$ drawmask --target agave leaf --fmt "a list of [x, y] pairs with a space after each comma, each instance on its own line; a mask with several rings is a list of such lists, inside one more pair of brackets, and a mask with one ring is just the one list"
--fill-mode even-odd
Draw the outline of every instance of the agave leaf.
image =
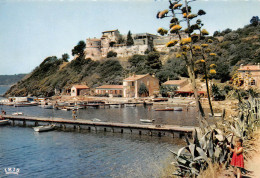
[[214, 150], [213, 145], [214, 147], [213, 142], [213, 130], [210, 134], [210, 138], [208, 142], [208, 152], [210, 157], [212, 157], [214, 152]]
[[190, 144], [189, 147], [190, 152], [192, 156], [193, 161], [194, 159], [196, 155], [195, 156], [196, 152], [195, 154], [196, 149], [196, 145], [194, 144]]
[[193, 142], [196, 146], [201, 147], [198, 137], [197, 129], [195, 129], [194, 138], [194, 142]]
[[193, 160], [198, 160], [196, 159], [200, 160], [198, 159], [203, 159], [208, 163], [209, 163], [209, 159], [207, 157], [206, 152], [205, 154], [204, 150], [200, 149], [202, 148], [196, 147], [196, 149], [198, 152], [200, 156], [197, 157]]
[[221, 142], [224, 141], [225, 138], [224, 137], [222, 134], [219, 134], [214, 136], [218, 139], [217, 140]]
[[218, 160], [222, 152], [222, 150], [218, 145], [215, 149], [214, 155]]
[[238, 129], [235, 129], [231, 124], [230, 127], [232, 131], [235, 135], [235, 136], [240, 137], [241, 137], [240, 132], [236, 130]]
[[190, 142], [186, 134], [185, 137], [185, 138], [187, 145], [190, 145]]
[[177, 154], [177, 158], [180, 157], [182, 152], [189, 149], [189, 147], [183, 147], [180, 149], [179, 150]]

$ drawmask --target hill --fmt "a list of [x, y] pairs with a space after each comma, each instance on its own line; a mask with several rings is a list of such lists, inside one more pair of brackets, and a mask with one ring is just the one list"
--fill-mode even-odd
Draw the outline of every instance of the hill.
[[[94, 61], [89, 58], [85, 59], [84, 52], [85, 44], [82, 40], [74, 48], [72, 51], [75, 59], [70, 62], [63, 58], [59, 59], [55, 56], [48, 57], [30, 74], [24, 79], [12, 87], [7, 91], [6, 96], [25, 96], [29, 95], [40, 96], [53, 96], [55, 88], [58, 89], [70, 88], [74, 84], [85, 84], [92, 88], [106, 84], [122, 84], [122, 79], [133, 73], [138, 74], [145, 74], [147, 73], [154, 74], [159, 78], [160, 83], [164, 82], [168, 79], [177, 79], [181, 76], [187, 76], [186, 65], [184, 60], [176, 57], [176, 53], [169, 54], [152, 51], [145, 55], [135, 55], [124, 61], [114, 55], [102, 60]], [[223, 82], [229, 80], [240, 64], [251, 64], [260, 63], [260, 26], [247, 25], [243, 28], [234, 31], [227, 29], [221, 32], [215, 32], [213, 36], [208, 38], [213, 39], [213, 48], [217, 56], [208, 60], [207, 65], [216, 64], [216, 70], [217, 74], [213, 77], [220, 80]], [[196, 70], [198, 75], [203, 74], [202, 70], [199, 68]]]
[[0, 75], [0, 85], [12, 85], [19, 81], [24, 77], [25, 77], [26, 74], [17, 74], [13, 75]]

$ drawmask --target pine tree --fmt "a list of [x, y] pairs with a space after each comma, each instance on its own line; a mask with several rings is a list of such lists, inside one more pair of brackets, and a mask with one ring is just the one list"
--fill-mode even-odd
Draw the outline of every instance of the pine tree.
[[129, 31], [127, 35], [127, 39], [126, 44], [127, 46], [131, 46], [135, 44], [134, 43], [131, 32]]

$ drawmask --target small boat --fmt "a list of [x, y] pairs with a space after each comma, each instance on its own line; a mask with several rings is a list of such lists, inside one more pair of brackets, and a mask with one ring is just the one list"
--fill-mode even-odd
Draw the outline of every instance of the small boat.
[[53, 105], [38, 105], [41, 107], [45, 109], [53, 109]]
[[25, 113], [19, 112], [15, 112], [17, 113], [12, 113], [13, 116], [23, 115]]
[[0, 120], [0, 125], [8, 125], [9, 124], [9, 120]]
[[174, 111], [183, 111], [183, 108], [181, 107], [173, 107]]
[[41, 132], [53, 130], [55, 127], [56, 126], [52, 124], [52, 125], [43, 126], [33, 127], [33, 128], [35, 132]]
[[67, 108], [61, 108], [61, 110], [66, 111], [70, 110]]
[[36, 106], [39, 104], [35, 103], [16, 103], [15, 102], [14, 107], [25, 107]]
[[92, 119], [93, 122], [101, 122], [101, 120], [96, 118]]
[[[222, 117], [222, 113], [214, 113], [214, 116], [217, 117]], [[213, 114], [209, 113], [209, 117], [212, 117], [212, 115]]]
[[116, 104], [114, 105], [110, 105], [111, 108], [120, 108], [120, 105]]
[[153, 118], [152, 120], [146, 119], [140, 119], [140, 122], [149, 123], [151, 123], [155, 121]]
[[136, 107], [136, 104], [125, 104], [125, 107]]
[[174, 111], [174, 108], [163, 108], [165, 109], [161, 108], [163, 109], [155, 109], [155, 111]]

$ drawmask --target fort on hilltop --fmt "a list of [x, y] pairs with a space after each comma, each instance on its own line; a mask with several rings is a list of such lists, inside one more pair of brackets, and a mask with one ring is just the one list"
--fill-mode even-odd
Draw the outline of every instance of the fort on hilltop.
[[[154, 48], [156, 51], [163, 52], [168, 52], [174, 48], [176, 48], [177, 47], [168, 48], [164, 45], [171, 40], [178, 39], [178, 36], [176, 35], [160, 36], [148, 33], [144, 33], [132, 34], [133, 42], [134, 40], [134, 45], [130, 46], [127, 46], [125, 42], [127, 39], [126, 35], [121, 35], [119, 31], [116, 29], [117, 30], [103, 31], [102, 34], [101, 38], [88, 38], [86, 41], [85, 58], [90, 58], [93, 60], [98, 60], [102, 58], [107, 57], [108, 51], [112, 51], [117, 53], [117, 57], [129, 57], [136, 54], [142, 55], [145, 54], [145, 51], [150, 51]], [[183, 32], [182, 36], [186, 35]]]

